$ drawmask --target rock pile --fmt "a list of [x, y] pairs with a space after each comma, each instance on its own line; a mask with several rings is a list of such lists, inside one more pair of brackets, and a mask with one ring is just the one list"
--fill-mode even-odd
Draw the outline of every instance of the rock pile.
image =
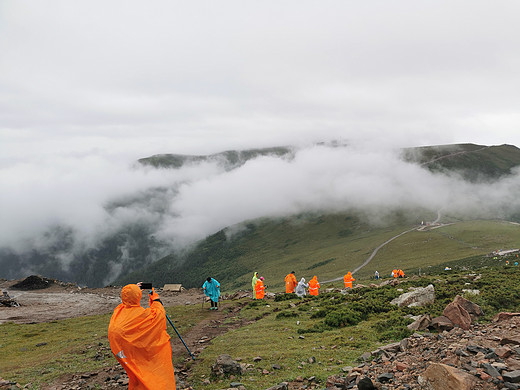
[[54, 282], [53, 280], [49, 279], [39, 276], [35, 275], [32, 275], [10, 287], [14, 289], [27, 290], [34, 290], [47, 288], [51, 286]]
[[441, 317], [439, 316], [432, 319], [428, 314], [415, 318], [414, 322], [407, 327], [412, 330], [419, 330], [434, 329], [438, 331], [450, 330], [455, 327], [459, 327], [465, 330], [469, 330], [472, 323], [477, 319], [484, 314], [481, 307], [462, 297], [457, 295], [452, 303], [446, 306]]
[[[354, 368], [345, 377], [337, 376], [329, 377], [326, 390], [335, 390], [356, 388], [355, 384], [363, 377], [368, 377], [373, 381], [375, 388], [382, 390], [407, 389], [444, 390], [520, 389], [520, 313], [501, 313], [494, 318], [492, 323], [487, 326], [476, 324], [468, 330], [456, 327], [438, 334], [427, 333], [421, 334], [417, 333], [399, 343], [391, 344], [372, 352], [369, 357], [374, 359]], [[369, 356], [363, 355], [366, 360]]]

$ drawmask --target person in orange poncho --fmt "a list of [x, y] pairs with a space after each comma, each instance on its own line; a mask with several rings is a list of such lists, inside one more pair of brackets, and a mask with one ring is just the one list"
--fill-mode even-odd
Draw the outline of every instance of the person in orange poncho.
[[352, 277], [352, 275], [350, 271], [348, 271], [348, 273], [344, 276], [344, 280], [345, 288], [352, 288], [352, 282], [356, 280]]
[[392, 275], [394, 278], [398, 278], [399, 274], [398, 276], [398, 271], [399, 270], [395, 269], [392, 271]]
[[398, 277], [400, 278], [404, 278], [405, 276], [405, 274], [403, 270], [401, 269], [399, 269], [398, 272]]
[[316, 296], [319, 294], [319, 290], [320, 286], [318, 281], [317, 280], [317, 276], [313, 276], [313, 278], [308, 282], [309, 288], [309, 294], [315, 296]]
[[149, 308], [145, 309], [140, 306], [141, 294], [140, 284], [130, 284], [123, 287], [121, 293], [122, 303], [115, 308], [109, 324], [108, 336], [112, 352], [129, 376], [129, 390], [176, 390], [172, 356], [172, 350], [169, 336], [166, 330], [166, 313], [157, 293], [152, 289], [149, 296]]
[[293, 271], [285, 277], [286, 294], [287, 293], [294, 293], [294, 290], [297, 284], [297, 282], [294, 271]]
[[265, 288], [263, 282], [264, 278], [262, 277], [260, 277], [257, 281], [255, 285], [255, 293], [256, 299], [263, 299], [265, 295]]

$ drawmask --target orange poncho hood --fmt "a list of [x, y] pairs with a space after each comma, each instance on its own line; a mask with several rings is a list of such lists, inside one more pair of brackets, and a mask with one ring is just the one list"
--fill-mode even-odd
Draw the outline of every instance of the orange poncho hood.
[[140, 288], [135, 284], [130, 284], [125, 286], [124, 286], [121, 292], [121, 298], [124, 305], [128, 307], [133, 306], [140, 306], [140, 301], [142, 296], [142, 292]]

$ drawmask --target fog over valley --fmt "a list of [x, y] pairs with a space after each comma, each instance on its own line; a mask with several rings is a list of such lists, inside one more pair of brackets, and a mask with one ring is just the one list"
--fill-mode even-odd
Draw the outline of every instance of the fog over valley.
[[[209, 235], [231, 226], [228, 232], [240, 231], [241, 224], [264, 218], [294, 217], [304, 214], [351, 213], [378, 227], [389, 223], [396, 210], [403, 209], [454, 217], [518, 219], [519, 170], [514, 162], [515, 149], [486, 150], [492, 145], [520, 145], [520, 91], [518, 18], [520, 2], [507, 0], [496, 3], [478, 0], [419, 2], [413, 0], [348, 2], [338, 0], [266, 2], [247, 2], [236, 0], [183, 2], [158, 0], [150, 4], [134, 0], [93, 0], [30, 2], [23, 0], [5, 0], [0, 3], [0, 231], [0, 278], [15, 278], [34, 273], [90, 285], [101, 285], [172, 253], [184, 253]], [[450, 164], [426, 163], [433, 155], [413, 160], [407, 148], [465, 144], [481, 145], [483, 155], [461, 155]]]
[[[520, 211], [520, 200], [515, 195], [520, 189], [520, 168], [497, 180], [469, 182], [456, 173], [434, 173], [418, 163], [404, 161], [400, 149], [368, 148], [361, 146], [310, 145], [302, 148], [292, 148], [284, 155], [259, 156], [231, 167], [215, 159], [186, 163], [178, 168], [156, 168], [135, 162], [124, 165], [101, 157], [53, 161], [53, 167], [18, 165], [2, 172], [2, 180], [12, 184], [1, 193], [1, 203], [11, 205], [3, 211], [0, 240], [3, 277], [17, 277], [46, 270], [62, 277], [81, 281], [81, 270], [99, 262], [108, 262], [111, 268], [102, 283], [110, 283], [121, 271], [124, 264], [132, 264], [132, 268], [158, 259], [174, 251], [181, 250], [201, 239], [224, 228], [263, 217], [276, 218], [308, 213], [354, 212], [365, 216], [369, 223], [379, 226], [385, 223], [385, 217], [399, 209], [423, 209], [464, 218], [510, 218]], [[23, 267], [13, 266], [12, 259], [16, 259]]]

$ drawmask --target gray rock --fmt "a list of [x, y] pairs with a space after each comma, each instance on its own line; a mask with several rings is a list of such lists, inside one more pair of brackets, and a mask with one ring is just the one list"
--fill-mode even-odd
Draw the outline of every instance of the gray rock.
[[426, 287], [422, 288], [417, 288], [412, 291], [403, 294], [391, 301], [391, 304], [396, 305], [400, 307], [410, 307], [423, 306], [434, 303], [435, 293], [434, 286], [431, 284]]
[[500, 375], [500, 374], [497, 369], [490, 364], [488, 363], [482, 363], [481, 365], [481, 369], [482, 367], [486, 373], [494, 378], [498, 378]]
[[265, 390], [288, 390], [288, 384], [287, 382], [283, 382], [279, 384], [271, 387]]
[[357, 385], [359, 390], [376, 390], [376, 388], [370, 378], [366, 377], [364, 377], [359, 381]]
[[223, 376], [236, 375], [242, 375], [242, 366], [236, 361], [232, 359], [230, 355], [223, 354], [218, 356], [216, 361], [211, 367], [211, 375], [219, 377]]
[[502, 374], [503, 379], [505, 382], [518, 383], [520, 382], [520, 370], [515, 370], [513, 371], [506, 372], [505, 370]]
[[392, 373], [386, 373], [382, 374], [377, 377], [377, 381], [383, 383], [389, 382], [393, 380], [394, 376], [394, 374]]

